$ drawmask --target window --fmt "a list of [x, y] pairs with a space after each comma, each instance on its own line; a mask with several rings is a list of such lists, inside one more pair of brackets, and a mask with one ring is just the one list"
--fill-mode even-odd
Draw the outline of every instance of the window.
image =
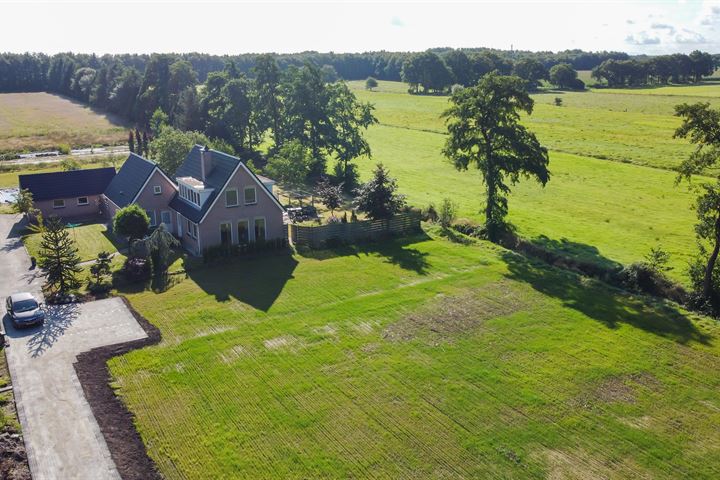
[[186, 231], [187, 235], [192, 237], [192, 224], [189, 219], [188, 221], [187, 219], [187, 226]]
[[257, 203], [256, 192], [256, 190], [254, 186], [250, 186], [252, 187], [245, 187], [244, 192], [244, 202], [246, 205], [253, 204]]
[[162, 194], [162, 186], [160, 185], [156, 185], [153, 187], [153, 191], [154, 195], [158, 195]]
[[65, 206], [65, 201], [62, 199], [58, 200], [53, 200], [53, 208], [64, 208]]
[[161, 223], [165, 224], [165, 225], [169, 231], [172, 221], [171, 212], [169, 211], [162, 211], [161, 214]]
[[77, 205], [80, 206], [84, 206], [89, 204], [88, 197], [78, 197], [77, 200]]
[[156, 226], [156, 222], [155, 211], [146, 210], [146, 212], [150, 220], [149, 226], [154, 227], [152, 226]]
[[227, 247], [231, 245], [232, 243], [231, 223], [225, 222], [220, 224], [220, 238], [222, 246]]
[[198, 237], [198, 228], [197, 224], [193, 224], [193, 237], [197, 239]]
[[254, 222], [255, 232], [255, 242], [263, 242], [266, 238], [266, 227], [264, 218], [256, 218]]
[[238, 230], [237, 234], [238, 238], [238, 244], [247, 244], [249, 241], [249, 224], [248, 220], [240, 220], [237, 226]]
[[225, 192], [225, 197], [226, 207], [231, 207], [238, 206], [238, 193], [236, 189], [230, 189]]

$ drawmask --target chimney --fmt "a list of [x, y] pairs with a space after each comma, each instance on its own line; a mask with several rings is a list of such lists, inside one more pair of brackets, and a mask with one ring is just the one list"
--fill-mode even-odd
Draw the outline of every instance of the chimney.
[[201, 169], [201, 179], [204, 183], [207, 177], [212, 169], [212, 155], [210, 150], [207, 144], [201, 151], [200, 165]]

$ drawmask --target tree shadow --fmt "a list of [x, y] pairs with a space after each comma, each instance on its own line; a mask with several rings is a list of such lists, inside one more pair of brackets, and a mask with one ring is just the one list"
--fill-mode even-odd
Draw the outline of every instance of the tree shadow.
[[290, 253], [276, 253], [250, 258], [242, 258], [220, 265], [187, 270], [187, 276], [191, 279], [205, 292], [214, 296], [217, 301], [227, 301], [233, 298], [265, 312], [272, 306], [282, 291], [286, 283], [293, 278], [293, 274], [298, 262]]
[[115, 248], [119, 252], [128, 249], [128, 244], [126, 240], [119, 237], [112, 233], [110, 229], [106, 224], [106, 229], [102, 232], [105, 237]]
[[697, 342], [708, 345], [712, 337], [702, 332], [679, 310], [667, 303], [650, 305], [646, 299], [630, 295], [615, 289], [603, 283], [594, 281], [594, 289], [579, 275], [549, 266], [539, 261], [531, 260], [512, 252], [507, 252], [502, 256], [509, 269], [507, 277], [517, 281], [528, 283], [537, 291], [562, 301], [564, 306], [574, 309], [612, 329], [623, 323], [681, 343]]
[[397, 238], [351, 245], [345, 245], [319, 250], [302, 249], [297, 251], [301, 256], [318, 260], [326, 260], [339, 257], [349, 256], [362, 257], [360, 256], [378, 255], [384, 257], [386, 262], [417, 273], [423, 275], [427, 274], [427, 270], [430, 265], [427, 258], [429, 254], [407, 246], [423, 241], [431, 239], [426, 233], [422, 233], [408, 237]]
[[11, 338], [18, 338], [32, 335], [27, 344], [27, 348], [32, 357], [36, 357], [40, 356], [52, 347], [64, 334], [77, 318], [79, 314], [79, 304], [66, 304], [64, 305], [51, 305], [47, 306], [45, 311], [46, 317], [43, 325], [24, 329], [18, 329], [13, 326], [9, 316], [5, 315], [5, 330], [7, 335]]
[[529, 239], [530, 243], [547, 251], [560, 256], [567, 257], [582, 262], [596, 265], [609, 270], [620, 270], [623, 266], [622, 264], [603, 256], [595, 246], [572, 241], [566, 238], [556, 239], [552, 239], [544, 235]]

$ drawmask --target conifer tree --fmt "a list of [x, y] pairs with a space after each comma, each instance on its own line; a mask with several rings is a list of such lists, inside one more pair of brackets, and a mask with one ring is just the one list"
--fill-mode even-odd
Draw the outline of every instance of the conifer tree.
[[136, 127], [135, 132], [136, 153], [139, 154], [137, 155], [143, 156], [143, 144], [141, 135], [138, 129]]
[[128, 145], [130, 152], [135, 153], [135, 143], [133, 133], [132, 131], [129, 131], [128, 141]]
[[81, 272], [80, 259], [74, 242], [65, 226], [58, 217], [52, 217], [47, 223], [41, 240], [39, 266], [45, 274], [48, 286], [54, 291], [63, 294], [80, 286], [77, 274]]

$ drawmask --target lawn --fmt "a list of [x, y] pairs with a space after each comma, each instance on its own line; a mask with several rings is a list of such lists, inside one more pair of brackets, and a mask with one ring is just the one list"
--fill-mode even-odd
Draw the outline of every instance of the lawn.
[[[69, 229], [71, 237], [75, 242], [78, 249], [78, 254], [82, 262], [96, 259], [99, 252], [106, 251], [112, 253], [125, 248], [125, 244], [110, 233], [104, 224], [88, 224]], [[31, 234], [25, 236], [23, 240], [30, 255], [39, 258], [40, 245], [42, 238], [42, 234]]]
[[88, 147], [94, 145], [108, 145], [123, 144], [127, 138], [127, 124], [113, 115], [95, 111], [89, 107], [67, 98], [53, 94], [41, 92], [31, 93], [8, 93], [0, 94], [0, 153], [9, 152], [56, 150], [63, 143], [73, 148]]
[[429, 236], [316, 253], [309, 256], [270, 256], [196, 271], [165, 293], [130, 293], [130, 302], [163, 332], [163, 342], [110, 361], [115, 387], [128, 405], [149, 452], [166, 478], [542, 478], [716, 478], [720, 473], [720, 385], [717, 323], [689, 316], [671, 306], [655, 306], [579, 277], [532, 263], [485, 242], [467, 246], [444, 240], [431, 231]]

